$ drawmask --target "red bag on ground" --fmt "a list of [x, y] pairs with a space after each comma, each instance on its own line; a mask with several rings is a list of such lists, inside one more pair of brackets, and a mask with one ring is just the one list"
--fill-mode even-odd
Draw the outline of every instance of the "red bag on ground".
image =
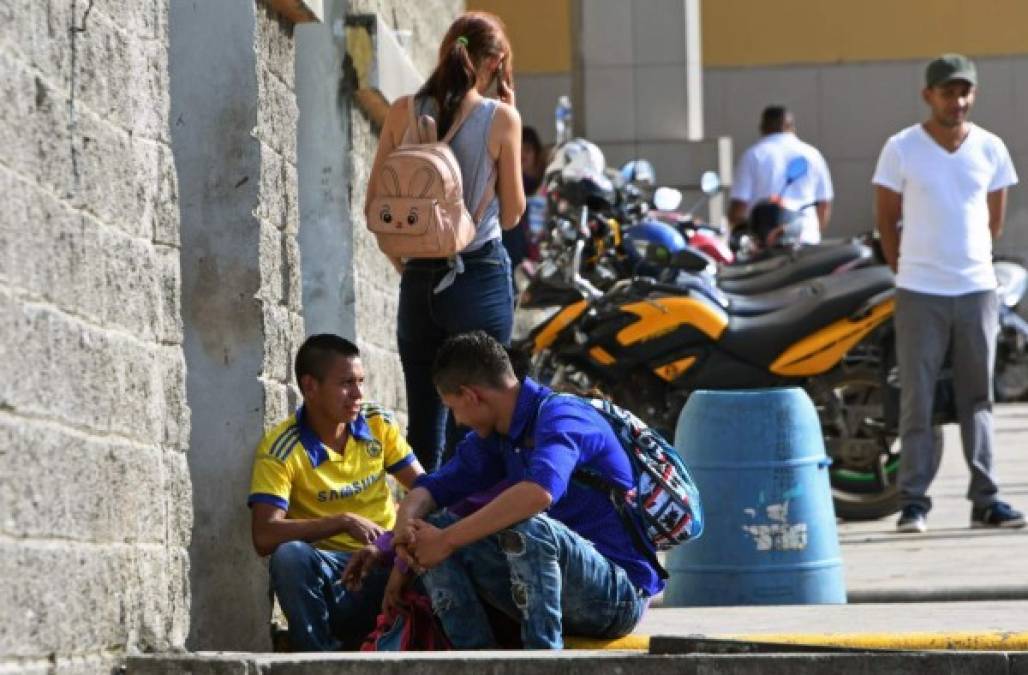
[[367, 636], [361, 647], [361, 651], [440, 651], [453, 649], [433, 612], [429, 598], [412, 590], [406, 590], [402, 599], [407, 605], [406, 609], [378, 615], [375, 629]]

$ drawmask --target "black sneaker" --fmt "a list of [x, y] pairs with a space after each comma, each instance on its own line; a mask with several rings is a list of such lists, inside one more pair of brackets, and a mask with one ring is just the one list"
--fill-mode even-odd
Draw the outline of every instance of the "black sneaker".
[[1024, 515], [1003, 501], [997, 501], [986, 507], [973, 507], [971, 517], [971, 528], [1017, 528], [1024, 527], [1026, 523]]
[[897, 523], [897, 531], [904, 533], [922, 533], [926, 531], [926, 510], [921, 505], [912, 504], [904, 507]]

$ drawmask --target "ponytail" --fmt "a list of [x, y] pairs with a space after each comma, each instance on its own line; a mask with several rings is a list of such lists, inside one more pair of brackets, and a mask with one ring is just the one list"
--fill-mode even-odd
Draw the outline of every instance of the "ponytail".
[[456, 19], [447, 32], [440, 47], [438, 63], [429, 78], [417, 93], [416, 98], [430, 98], [435, 101], [438, 112], [437, 126], [439, 137], [444, 136], [455, 121], [457, 113], [466, 94], [476, 86], [478, 67], [485, 58], [500, 57], [502, 61], [502, 72], [496, 73], [502, 81], [510, 86], [510, 79], [512, 55], [502, 21], [494, 15], [484, 12], [467, 12]]

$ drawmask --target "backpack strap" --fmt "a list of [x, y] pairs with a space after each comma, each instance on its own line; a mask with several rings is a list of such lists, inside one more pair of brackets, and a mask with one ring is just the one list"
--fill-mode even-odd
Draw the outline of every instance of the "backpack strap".
[[467, 98], [466, 96], [458, 110], [458, 115], [452, 123], [446, 134], [440, 141], [448, 144], [453, 138], [463, 124], [477, 107], [477, 105], [468, 105]]
[[[473, 222], [477, 227], [485, 211], [495, 194], [497, 178], [495, 165], [491, 163], [489, 178], [484, 192], [478, 204], [472, 213]], [[415, 97], [411, 94], [408, 105], [409, 110], [407, 130], [404, 136], [404, 143], [411, 142], [417, 144], [425, 142], [422, 138], [416, 107]], [[440, 142], [449, 144], [464, 123], [478, 106], [462, 103], [458, 116], [451, 125], [447, 133]]]
[[[571, 478], [585, 486], [596, 490], [608, 496], [615, 511], [619, 516], [635, 547], [653, 567], [661, 580], [666, 581], [669, 577], [668, 573], [658, 560], [655, 552], [646, 545], [639, 531], [639, 527], [631, 515], [627, 503], [625, 490], [600, 476], [592, 472], [577, 468], [572, 474]], [[559, 396], [572, 394], [562, 394], [551, 391], [538, 405], [530, 433], [534, 434], [537, 421], [543, 407], [548, 401]], [[609, 424], [604, 416], [604, 422]]]
[[654, 551], [646, 545], [630, 512], [627, 503], [625, 490], [619, 486], [607, 481], [596, 474], [579, 469], [573, 472], [572, 479], [584, 485], [607, 495], [611, 502], [614, 509], [620, 518], [638, 552], [642, 554], [653, 567], [660, 579], [665, 581], [669, 578], [669, 574], [659, 561]]
[[408, 144], [408, 139], [411, 139], [409, 143], [417, 144], [421, 143], [420, 131], [416, 109], [416, 100], [414, 95], [408, 96], [408, 111], [409, 109], [407, 129], [402, 140], [402, 144]]

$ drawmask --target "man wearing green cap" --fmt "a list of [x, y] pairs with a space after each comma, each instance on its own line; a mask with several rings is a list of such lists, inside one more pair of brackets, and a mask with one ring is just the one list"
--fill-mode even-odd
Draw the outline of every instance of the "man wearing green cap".
[[930, 111], [927, 121], [908, 127], [890, 138], [882, 150], [872, 182], [876, 187], [876, 221], [885, 258], [896, 274], [896, 346], [901, 386], [900, 440], [902, 453], [898, 481], [903, 509], [896, 528], [902, 532], [924, 532], [931, 503], [927, 490], [939, 466], [941, 448], [935, 446], [931, 423], [934, 385], [948, 349], [951, 353], [957, 406], [964, 452], [971, 474], [967, 496], [972, 502], [971, 527], [1024, 527], [1025, 516], [997, 498], [998, 488], [992, 469], [992, 384], [998, 317], [997, 283], [992, 264], [992, 243], [1002, 233], [1007, 188], [1018, 181], [1007, 149], [1000, 138], [967, 120], [976, 95], [977, 75], [974, 64], [965, 55], [945, 54], [928, 63], [922, 96]]

